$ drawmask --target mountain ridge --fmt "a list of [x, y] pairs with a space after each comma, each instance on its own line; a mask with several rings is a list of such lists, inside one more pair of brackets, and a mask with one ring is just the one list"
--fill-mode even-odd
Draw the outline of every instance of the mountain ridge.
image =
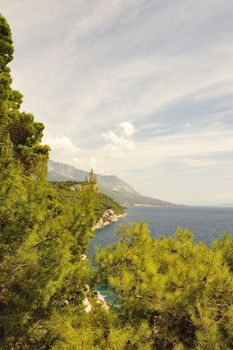
[[[116, 176], [114, 175], [101, 175], [97, 174], [98, 183], [101, 191], [102, 192], [108, 195], [120, 203], [124, 205], [133, 205], [156, 206], [174, 206], [172, 203], [155, 198], [144, 196], [138, 192], [130, 185]], [[61, 181], [70, 180], [83, 181], [88, 174], [88, 172], [83, 170], [78, 169], [73, 166], [51, 160], [50, 159], [48, 169], [48, 181]]]

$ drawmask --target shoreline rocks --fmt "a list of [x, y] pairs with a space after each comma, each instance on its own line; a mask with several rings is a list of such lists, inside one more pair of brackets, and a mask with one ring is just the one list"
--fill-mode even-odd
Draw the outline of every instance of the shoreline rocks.
[[115, 214], [113, 210], [111, 209], [107, 209], [104, 213], [103, 215], [98, 222], [94, 225], [93, 229], [94, 231], [102, 228], [108, 225], [118, 221], [120, 219], [126, 216], [127, 216], [127, 212], [125, 212], [121, 214]]

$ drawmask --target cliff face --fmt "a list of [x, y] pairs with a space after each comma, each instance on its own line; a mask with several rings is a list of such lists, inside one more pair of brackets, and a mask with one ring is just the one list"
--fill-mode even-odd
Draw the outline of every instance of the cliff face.
[[125, 212], [121, 214], [115, 214], [113, 210], [111, 209], [107, 209], [104, 213], [103, 215], [96, 224], [93, 229], [94, 230], [100, 229], [106, 226], [119, 220], [119, 219], [124, 217], [127, 216], [127, 213]]

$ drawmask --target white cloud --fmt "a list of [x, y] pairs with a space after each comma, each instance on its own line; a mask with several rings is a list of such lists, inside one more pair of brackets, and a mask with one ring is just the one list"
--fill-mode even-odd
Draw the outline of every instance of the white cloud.
[[[16, 1], [9, 6], [9, 0], [1, 0], [1, 10], [7, 18], [12, 28], [15, 44], [15, 59], [11, 65], [15, 87], [24, 93], [24, 109], [35, 114], [37, 120], [44, 122], [50, 136], [45, 141], [52, 146], [51, 158], [88, 170], [92, 167], [99, 172], [107, 172], [122, 176], [141, 190], [162, 198], [176, 201], [189, 193], [197, 193], [202, 180], [206, 188], [220, 166], [224, 170], [215, 179], [216, 185], [208, 191], [214, 193], [218, 184], [218, 193], [227, 192], [227, 188], [232, 188], [226, 180], [226, 176], [232, 176], [232, 170], [224, 169], [224, 154], [233, 152], [232, 111], [233, 83], [232, 57], [233, 53], [232, 36], [233, 29], [232, 14], [233, 8], [229, 0], [184, 1], [120, 0], [71, 0], [64, 2], [57, 0], [43, 0], [34, 3], [30, 0]], [[183, 187], [185, 178], [180, 183], [178, 177], [183, 174], [188, 178], [195, 175], [195, 183]], [[205, 180], [199, 179], [198, 173], [210, 172]], [[137, 148], [135, 152], [134, 126], [137, 130]], [[220, 124], [213, 127], [218, 116], [223, 116]], [[103, 126], [107, 131], [100, 137]], [[207, 198], [203, 190], [200, 196]], [[208, 114], [202, 108], [207, 106]], [[232, 156], [227, 161], [233, 163]], [[111, 127], [117, 122], [116, 128]], [[166, 171], [166, 167], [173, 170]]]
[[204, 159], [195, 159], [191, 158], [189, 159], [185, 159], [183, 160], [184, 164], [188, 166], [189, 167], [194, 168], [198, 168], [211, 167], [222, 164], [222, 162], [214, 161], [216, 160]]
[[97, 159], [94, 157], [88, 157], [86, 158], [84, 154], [79, 154], [84, 158], [78, 158], [76, 157], [71, 160], [70, 163], [71, 164], [76, 167], [79, 168], [87, 170], [94, 169], [96, 168], [97, 163]]
[[95, 169], [97, 166], [97, 159], [86, 151], [81, 149], [72, 143], [71, 139], [65, 136], [57, 137], [52, 137], [50, 134], [46, 133], [43, 139], [43, 143], [49, 145], [51, 149], [50, 158], [56, 161], [72, 165], [78, 168], [89, 170], [92, 168]]
[[43, 140], [44, 143], [49, 145], [51, 149], [52, 154], [55, 154], [61, 157], [65, 156], [74, 157], [78, 154], [79, 154], [80, 149], [72, 143], [71, 139], [70, 138], [65, 136], [59, 137], [52, 137], [48, 135], [50, 134], [45, 134], [45, 136]]
[[[187, 160], [192, 158], [214, 156], [223, 154], [229, 152], [233, 152], [233, 130], [229, 130], [225, 128], [214, 130], [207, 128], [200, 131], [196, 131], [188, 133], [180, 133], [173, 135], [159, 136], [151, 140], [145, 140], [138, 142], [137, 153], [137, 158], [142, 159], [144, 164], [159, 163], [181, 161], [192, 167], [201, 165], [201, 161]], [[208, 159], [208, 160], [209, 164], [213, 161]], [[205, 165], [203, 161], [202, 165]]]
[[132, 123], [127, 122], [123, 122], [117, 125], [117, 131], [115, 132], [110, 130], [105, 133], [102, 134], [103, 139], [109, 142], [108, 144], [104, 146], [104, 150], [108, 152], [108, 157], [119, 158], [123, 158], [125, 157], [127, 152], [132, 151], [135, 149], [135, 145], [134, 141], [130, 138], [133, 135], [134, 131], [134, 127]]
[[122, 122], [118, 125], [122, 130], [122, 135], [126, 137], [129, 137], [133, 135], [134, 133], [134, 127], [132, 123], [128, 122]]

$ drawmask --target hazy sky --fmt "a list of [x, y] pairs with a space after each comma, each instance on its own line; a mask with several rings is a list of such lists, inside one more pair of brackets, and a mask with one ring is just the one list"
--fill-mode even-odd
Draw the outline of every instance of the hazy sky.
[[84, 169], [94, 168], [95, 172], [118, 175], [144, 194], [179, 203], [210, 204], [233, 203], [233, 0], [24, 0], [0, 0], [0, 10], [12, 27], [15, 49], [15, 58], [11, 66], [15, 87], [24, 94], [23, 109], [34, 114], [37, 120], [42, 121], [46, 127], [45, 141], [52, 147], [51, 158]]

